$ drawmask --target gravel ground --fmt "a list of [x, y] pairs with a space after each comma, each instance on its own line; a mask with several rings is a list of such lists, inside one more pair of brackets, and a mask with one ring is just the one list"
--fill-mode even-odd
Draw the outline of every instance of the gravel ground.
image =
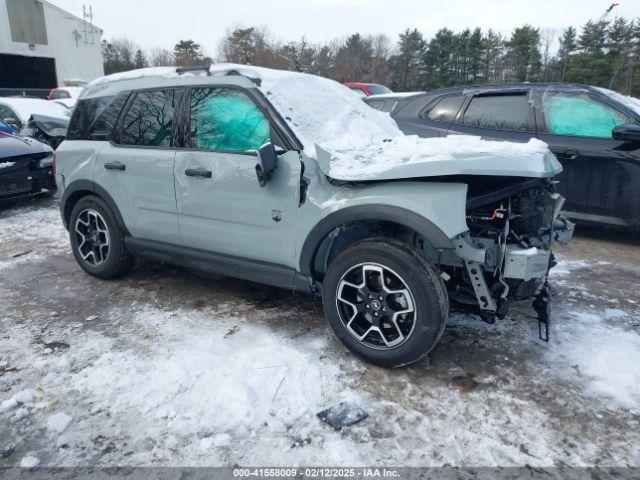
[[[506, 320], [488, 326], [472, 315], [453, 314], [441, 342], [426, 359], [408, 368], [387, 371], [361, 362], [345, 350], [325, 325], [319, 299], [247, 282], [201, 275], [171, 267], [140, 262], [131, 274], [117, 281], [101, 281], [85, 275], [72, 258], [55, 199], [14, 203], [0, 209], [0, 466], [230, 466], [237, 465], [572, 466], [640, 466], [640, 265], [640, 240], [595, 234], [579, 234], [571, 245], [558, 250], [560, 262], [553, 275], [554, 321], [549, 345], [537, 339], [537, 323], [527, 305], [517, 305]], [[370, 413], [366, 420], [337, 433], [317, 418], [315, 413], [343, 401], [355, 403]]]

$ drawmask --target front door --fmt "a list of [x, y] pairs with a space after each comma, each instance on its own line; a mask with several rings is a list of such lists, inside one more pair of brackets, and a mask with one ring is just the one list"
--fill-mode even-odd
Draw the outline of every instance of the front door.
[[612, 131], [617, 125], [635, 122], [628, 115], [585, 92], [548, 90], [540, 95], [541, 109], [539, 138], [545, 142], [563, 165], [564, 171], [558, 178], [560, 182], [558, 189], [567, 199], [565, 210], [569, 216], [576, 219], [623, 225], [638, 222], [640, 214], [640, 152], [637, 146], [612, 139]]
[[294, 235], [299, 199], [301, 164], [299, 153], [293, 150], [279, 155], [278, 166], [266, 187], [260, 188], [256, 176], [257, 148], [272, 140], [269, 118], [245, 91], [228, 87], [214, 88], [196, 88], [191, 91], [187, 146], [176, 154], [175, 177], [180, 229], [184, 245], [189, 248], [287, 266], [295, 266]]

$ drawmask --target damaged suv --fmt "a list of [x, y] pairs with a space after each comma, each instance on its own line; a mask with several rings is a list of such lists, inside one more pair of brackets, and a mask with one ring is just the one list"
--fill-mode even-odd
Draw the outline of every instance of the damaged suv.
[[505, 315], [512, 300], [532, 299], [541, 321], [548, 321], [548, 272], [553, 263], [552, 243], [571, 239], [572, 225], [558, 215], [564, 201], [554, 190], [553, 178], [562, 167], [541, 141], [524, 144], [484, 141], [476, 137], [427, 139], [404, 135], [390, 117], [368, 107], [344, 86], [316, 76], [222, 63], [205, 69], [156, 68], [118, 74], [96, 80], [83, 91], [70, 124], [68, 138], [57, 150], [56, 178], [62, 197], [62, 218], [69, 231], [72, 250], [82, 269], [99, 278], [114, 278], [130, 269], [137, 256], [321, 295], [327, 320], [339, 339], [351, 350], [374, 364], [391, 367], [411, 364], [430, 351], [442, 335], [452, 300], [491, 319]]

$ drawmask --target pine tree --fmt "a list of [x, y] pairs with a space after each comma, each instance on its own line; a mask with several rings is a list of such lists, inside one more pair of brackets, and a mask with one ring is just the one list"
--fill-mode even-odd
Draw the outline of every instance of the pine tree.
[[506, 44], [507, 52], [507, 60], [509, 71], [507, 74], [510, 80], [520, 82], [537, 80], [541, 65], [540, 38], [540, 31], [529, 25], [525, 25], [514, 30], [510, 39]]
[[628, 68], [632, 49], [633, 25], [628, 22], [623, 18], [616, 18], [609, 27], [607, 33], [606, 55], [609, 60], [608, 71], [609, 69], [609, 77], [608, 88], [618, 88], [623, 87], [625, 72]]
[[578, 40], [579, 53], [575, 58], [572, 78], [573, 76], [579, 82], [591, 85], [607, 86], [610, 76], [610, 68], [609, 59], [606, 57], [605, 50], [607, 43], [608, 22], [605, 21], [597, 22], [588, 21], [583, 28]]
[[186, 40], [180, 40], [174, 47], [174, 54], [177, 66], [191, 66], [199, 64], [203, 61], [202, 47], [190, 39]]
[[139, 48], [138, 50], [137, 48], [134, 58], [134, 62], [135, 68], [144, 68], [148, 67], [148, 62], [145, 53]]
[[567, 72], [572, 56], [576, 51], [578, 47], [577, 40], [577, 33], [575, 28], [570, 26], [564, 30], [560, 42], [560, 46], [558, 54], [558, 62], [560, 70], [559, 75], [559, 81], [564, 82], [567, 76]]
[[421, 74], [422, 57], [425, 49], [425, 42], [421, 33], [416, 29], [410, 30], [408, 29], [400, 34], [398, 45], [398, 53], [391, 58], [392, 82], [393, 87], [401, 91], [416, 90], [422, 86], [420, 78]]
[[456, 41], [455, 34], [447, 28], [443, 28], [437, 32], [433, 39], [428, 44], [423, 58], [424, 68], [424, 85], [429, 88], [443, 87], [455, 84], [455, 73], [453, 64], [454, 52]]

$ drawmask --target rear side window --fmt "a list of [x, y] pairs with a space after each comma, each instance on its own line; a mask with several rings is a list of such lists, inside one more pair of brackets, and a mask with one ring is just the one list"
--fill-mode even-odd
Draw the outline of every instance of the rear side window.
[[546, 92], [543, 96], [543, 110], [548, 131], [553, 134], [602, 138], [612, 138], [612, 131], [616, 126], [627, 123], [634, 123], [631, 118], [604, 104], [597, 101], [582, 93], [572, 93]]
[[71, 98], [71, 96], [67, 91], [61, 90], [56, 90], [51, 94], [51, 98], [52, 100], [61, 99]]
[[193, 89], [191, 99], [190, 122], [190, 147], [211, 150], [238, 151], [256, 150], [270, 141], [270, 123], [262, 111], [247, 94], [239, 90], [226, 88], [214, 88], [212, 89]]
[[162, 147], [171, 147], [172, 130], [174, 114], [179, 93], [175, 90], [156, 90], [137, 92], [122, 120], [120, 136], [120, 144], [127, 145]]
[[463, 104], [465, 99], [464, 95], [453, 95], [444, 97], [438, 101], [436, 103], [428, 112], [427, 117], [432, 120], [450, 123], [454, 121], [456, 116]]
[[367, 87], [371, 95], [387, 94], [392, 93], [394, 92], [387, 87], [382, 85], [372, 84]]
[[528, 122], [529, 106], [528, 97], [525, 93], [516, 95], [484, 96], [478, 96], [473, 98], [464, 115], [463, 123], [468, 126], [498, 130], [513, 131], [528, 131]]
[[81, 100], [77, 103], [72, 117], [70, 123], [67, 135], [67, 140], [107, 140], [112, 132], [119, 114], [123, 107], [128, 95], [127, 93], [116, 96], [100, 97]]
[[366, 102], [369, 106], [375, 109], [382, 111], [384, 111], [385, 105], [385, 101], [383, 100], [370, 100]]

